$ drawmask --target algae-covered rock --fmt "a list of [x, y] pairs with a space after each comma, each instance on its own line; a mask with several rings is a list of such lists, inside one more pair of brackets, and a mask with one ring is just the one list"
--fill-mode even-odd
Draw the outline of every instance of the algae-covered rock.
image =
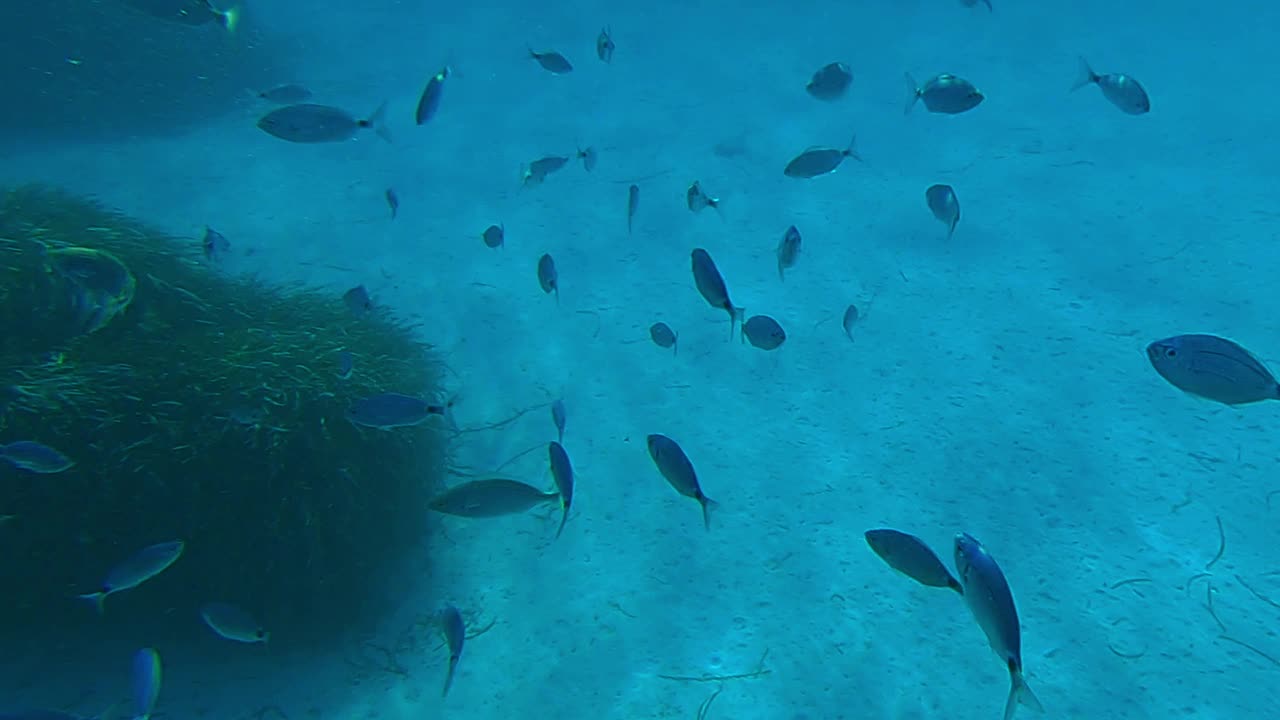
[[[202, 633], [196, 609], [212, 600], [233, 602], [255, 612], [279, 639], [303, 634], [316, 638], [370, 617], [362, 613], [397, 597], [382, 584], [425, 539], [426, 502], [444, 475], [446, 440], [442, 426], [429, 424], [389, 431], [357, 427], [343, 418], [352, 400], [390, 390], [439, 397], [441, 362], [409, 329], [383, 310], [354, 316], [334, 293], [282, 288], [225, 275], [203, 261], [197, 241], [167, 237], [134, 220], [53, 190], [29, 187], [0, 194], [0, 443], [29, 440], [55, 447], [75, 464], [58, 474], [37, 475], [0, 463], [0, 516], [13, 516], [0, 526], [6, 561], [0, 565], [0, 628], [37, 627], [94, 611], [67, 598], [95, 590], [110, 567], [143, 546], [174, 539], [186, 541], [186, 553], [173, 567], [144, 586], [109, 598], [105, 612], [169, 618], [164, 621]], [[354, 357], [354, 370], [344, 379], [338, 371], [341, 355]]]

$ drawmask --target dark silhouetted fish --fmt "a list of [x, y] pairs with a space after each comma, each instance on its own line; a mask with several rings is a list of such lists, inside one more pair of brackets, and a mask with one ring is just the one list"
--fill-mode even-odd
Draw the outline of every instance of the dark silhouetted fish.
[[545, 293], [554, 293], [558, 304], [559, 300], [558, 273], [554, 260], [549, 254], [543, 254], [539, 259], [537, 267], [537, 276], [540, 286]]
[[668, 437], [660, 434], [647, 435], [647, 445], [649, 453], [658, 470], [674, 489], [682, 495], [698, 500], [702, 508], [705, 529], [709, 530], [711, 512], [719, 505], [705, 495], [701, 488], [695, 471], [688, 457], [677, 443]]
[[115, 593], [135, 588], [164, 571], [180, 558], [185, 548], [184, 541], [170, 541], [149, 546], [139, 551], [109, 571], [98, 591], [79, 595], [79, 598], [93, 602], [100, 615], [104, 611], [106, 598]]
[[163, 670], [161, 660], [157, 651], [152, 648], [141, 648], [134, 654], [131, 669], [133, 711], [132, 720], [150, 720], [155, 708], [162, 685]]
[[699, 181], [694, 181], [687, 190], [686, 195], [686, 202], [689, 210], [696, 213], [708, 207], [714, 208], [718, 209], [719, 199], [709, 196], [701, 187]]
[[22, 440], [0, 445], [0, 460], [6, 461], [16, 467], [38, 474], [56, 474], [72, 468], [76, 463], [57, 449], [36, 441]]
[[665, 322], [656, 322], [650, 326], [649, 331], [652, 341], [657, 345], [665, 349], [673, 349], [673, 354], [678, 354], [678, 335]]
[[504, 225], [490, 225], [482, 234], [482, 239], [485, 245], [490, 248], [496, 248], [503, 247], [505, 242], [505, 230]]
[[842, 328], [847, 337], [851, 342], [853, 339], [852, 331], [858, 321], [860, 316], [858, 308], [854, 304], [850, 304], [846, 309], [842, 317]]
[[560, 500], [560, 494], [556, 492], [547, 493], [525, 483], [507, 479], [486, 479], [467, 482], [449, 489], [431, 499], [427, 504], [431, 510], [445, 514], [473, 518], [488, 518], [524, 512], [539, 505]]
[[591, 172], [596, 166], [598, 158], [596, 151], [591, 146], [584, 149], [578, 149], [577, 153], [577, 157], [581, 159], [585, 170]]
[[213, 23], [233, 31], [237, 26], [240, 12], [238, 7], [221, 11], [208, 0], [121, 0], [124, 4], [146, 14], [161, 20], [192, 26], [200, 26]]
[[279, 108], [263, 116], [256, 125], [265, 132], [282, 140], [297, 143], [317, 143], [340, 142], [352, 139], [363, 129], [371, 128], [385, 140], [390, 141], [390, 135], [383, 123], [385, 103], [377, 109], [369, 119], [359, 120], [341, 108], [309, 103], [301, 103]]
[[419, 99], [415, 113], [415, 123], [420, 126], [428, 122], [437, 112], [442, 95], [444, 84], [450, 73], [450, 68], [446, 66], [429, 79]]
[[801, 248], [802, 238], [796, 226], [792, 225], [787, 229], [776, 250], [778, 272], [780, 279], [784, 279], [785, 270], [794, 266], [798, 258]]
[[362, 317], [368, 313], [373, 309], [373, 303], [366, 288], [362, 284], [350, 289], [344, 293], [342, 299], [344, 304], [350, 312], [358, 317]]
[[558, 441], [562, 443], [566, 426], [567, 418], [566, 408], [562, 399], [557, 398], [551, 405], [551, 413], [553, 424], [557, 430], [558, 437]]
[[385, 192], [385, 198], [390, 210], [391, 218], [394, 220], [397, 216], [400, 203], [397, 194], [393, 188], [388, 188]]
[[551, 51], [537, 52], [528, 47], [529, 56], [537, 61], [540, 66], [546, 70], [554, 74], [566, 74], [572, 72], [573, 68], [571, 64], [564, 56], [557, 52]]
[[948, 587], [963, 595], [963, 587], [929, 546], [918, 537], [888, 528], [868, 530], [864, 534], [866, 541], [871, 549], [892, 568], [926, 586], [933, 587]]
[[806, 91], [812, 96], [820, 100], [829, 101], [835, 100], [841, 97], [846, 93], [852, 82], [852, 75], [850, 69], [844, 63], [833, 62], [815, 72], [806, 86]]
[[697, 248], [691, 252], [691, 264], [696, 287], [705, 300], [714, 308], [721, 309], [727, 312], [731, 319], [730, 340], [732, 337], [736, 323], [743, 317], [745, 310], [734, 305], [730, 300], [726, 285], [712, 258], [705, 249]]
[[344, 350], [338, 353], [338, 366], [337, 371], [339, 379], [349, 379], [353, 373], [355, 361], [354, 354], [348, 350]]
[[273, 103], [285, 105], [302, 104], [312, 98], [312, 92], [307, 88], [298, 84], [282, 84], [258, 93], [258, 97]]
[[1150, 100], [1144, 88], [1133, 78], [1124, 74], [1108, 74], [1100, 75], [1094, 72], [1086, 60], [1082, 56], [1079, 60], [1081, 72], [1072, 87], [1073, 91], [1090, 84], [1096, 84], [1111, 103], [1127, 114], [1140, 115], [1150, 111]]
[[950, 185], [936, 184], [929, 187], [926, 191], [926, 199], [928, 207], [936, 219], [948, 226], [948, 240], [952, 236], [960, 218], [960, 206], [955, 191]]
[[1274, 375], [1251, 353], [1233, 341], [1209, 334], [1188, 334], [1171, 337], [1151, 343], [1147, 348], [1147, 356], [1155, 370], [1172, 385], [1188, 393], [1229, 405], [1239, 405], [1280, 398], [1280, 388]]
[[955, 562], [965, 601], [979, 625], [986, 635], [992, 648], [1005, 665], [1010, 675], [1011, 685], [1004, 712], [1003, 720], [1011, 720], [1019, 703], [1039, 712], [1044, 709], [1024, 680], [1020, 641], [1020, 624], [1013, 597], [1003, 572], [978, 541], [969, 535], [961, 533], [955, 537]]
[[568, 455], [560, 442], [552, 442], [548, 445], [550, 469], [561, 499], [562, 509], [562, 519], [556, 534], [556, 538], [560, 537], [567, 522], [574, 491], [574, 475], [571, 463]]
[[633, 223], [638, 207], [640, 199], [640, 189], [636, 184], [631, 184], [628, 190], [627, 217], [627, 221], [628, 233], [631, 234]]
[[786, 333], [777, 321], [771, 317], [763, 315], [756, 315], [744, 322], [741, 331], [743, 340], [755, 347], [764, 350], [773, 350], [781, 346], [786, 341]]
[[452, 685], [463, 648], [466, 636], [465, 624], [461, 614], [456, 607], [449, 605], [440, 612], [439, 619], [442, 634], [445, 639], [449, 654], [448, 667], [442, 693], [442, 697], [447, 695]]
[[202, 239], [202, 247], [205, 258], [211, 262], [215, 262], [220, 261], [222, 257], [230, 251], [230, 244], [226, 237], [214, 230], [210, 227], [206, 225], [206, 231]]
[[856, 136], [850, 139], [849, 145], [843, 149], [827, 147], [812, 147], [806, 150], [791, 160], [784, 169], [784, 176], [800, 179], [808, 179], [834, 172], [846, 158], [862, 161], [856, 150]]
[[523, 184], [527, 186], [541, 184], [550, 174], [563, 168], [568, 163], [569, 158], [565, 156], [548, 156], [531, 162], [526, 168], [523, 177]]
[[918, 101], [922, 101], [929, 112], [947, 114], [959, 114], [977, 107], [984, 99], [983, 94], [968, 81], [950, 74], [941, 74], [931, 79], [922, 86], [918, 85], [913, 77], [909, 73], [905, 75], [909, 96], [903, 113], [909, 113]]
[[605, 63], [610, 63], [616, 48], [614, 41], [612, 40], [610, 30], [606, 27], [601, 30], [596, 41], [596, 50], [598, 58]]
[[202, 619], [211, 630], [222, 638], [243, 643], [267, 643], [271, 636], [251, 614], [237, 606], [222, 602], [210, 602], [202, 606], [200, 612]]
[[448, 405], [432, 403], [421, 398], [392, 392], [388, 392], [355, 400], [347, 409], [345, 416], [350, 422], [360, 426], [381, 429], [416, 426], [432, 416], [445, 416], [449, 409]]

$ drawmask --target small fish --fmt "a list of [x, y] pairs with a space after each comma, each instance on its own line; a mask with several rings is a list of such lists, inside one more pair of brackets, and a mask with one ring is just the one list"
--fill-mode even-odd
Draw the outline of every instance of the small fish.
[[[961, 5], [968, 8], [976, 7], [978, 0], [960, 0]], [[993, 12], [991, 0], [982, 0], [983, 4], [985, 4], [989, 12]]]
[[160, 2], [156, 0], [123, 0], [126, 5], [158, 19], [179, 24], [197, 27], [211, 23], [220, 25], [229, 31], [234, 31], [238, 24], [240, 12], [238, 8], [227, 10], [220, 10], [209, 0], [167, 0]]
[[683, 496], [696, 499], [702, 507], [705, 529], [710, 530], [710, 514], [719, 505], [703, 493], [691, 462], [680, 446], [669, 437], [659, 434], [647, 435], [647, 445], [649, 453], [658, 470], [674, 489]]
[[828, 101], [836, 100], [844, 95], [852, 83], [852, 75], [848, 66], [840, 62], [833, 62], [816, 71], [806, 86], [806, 91], [812, 96], [819, 100]]
[[963, 595], [963, 588], [937, 555], [924, 541], [915, 536], [888, 528], [868, 530], [864, 534], [865, 539], [871, 549], [892, 568], [926, 586], [933, 587], [947, 587]]
[[465, 624], [461, 614], [455, 606], [448, 605], [441, 612], [439, 618], [442, 633], [446, 641], [446, 645], [449, 651], [449, 657], [447, 673], [441, 697], [448, 696], [462, 652], [466, 634]]
[[585, 170], [591, 172], [596, 166], [598, 158], [596, 151], [591, 146], [584, 149], [577, 149], [576, 158], [581, 159]]
[[714, 308], [725, 310], [730, 315], [731, 321], [730, 340], [732, 337], [736, 323], [744, 316], [745, 310], [734, 305], [730, 299], [725, 282], [709, 253], [705, 249], [697, 248], [691, 252], [691, 264], [696, 287], [705, 300]]
[[390, 210], [391, 219], [395, 219], [397, 216], [400, 203], [397, 194], [393, 188], [388, 188], [385, 192], [385, 198]]
[[257, 97], [277, 104], [288, 105], [304, 103], [312, 97], [311, 91], [302, 85], [296, 84], [282, 84], [258, 93]]
[[561, 500], [560, 492], [544, 492], [530, 485], [518, 481], [506, 479], [486, 479], [471, 481], [452, 487], [428, 501], [428, 509], [444, 514], [472, 518], [487, 518], [520, 513], [542, 504]]
[[75, 462], [56, 449], [39, 442], [24, 440], [0, 446], [0, 458], [19, 468], [38, 474], [56, 474], [67, 470], [74, 466]]
[[568, 455], [560, 442], [554, 441], [548, 444], [550, 469], [561, 499], [562, 509], [562, 519], [556, 534], [556, 538], [560, 537], [567, 521], [573, 496], [574, 484], [574, 476], [572, 466]]
[[955, 191], [950, 185], [936, 184], [929, 187], [926, 191], [926, 199], [928, 207], [936, 219], [948, 226], [948, 239], [951, 238], [960, 219], [960, 206]]
[[133, 658], [131, 675], [134, 709], [133, 720], [149, 720], [155, 709], [162, 683], [163, 674], [161, 661], [157, 651], [152, 648], [142, 648], [136, 652]]
[[504, 225], [490, 225], [482, 234], [482, 239], [485, 245], [490, 248], [496, 248], [503, 247], [505, 243], [505, 230]]
[[315, 143], [341, 142], [354, 138], [361, 130], [371, 128], [381, 137], [389, 142], [391, 137], [383, 122], [386, 104], [381, 105], [368, 119], [358, 119], [343, 109], [329, 106], [307, 103], [301, 103], [281, 107], [263, 116], [256, 124], [260, 129], [275, 137], [289, 142], [309, 144]]
[[768, 351], [776, 349], [786, 341], [786, 333], [777, 321], [771, 317], [763, 315], [755, 315], [742, 324], [741, 334], [744, 341], [757, 348]]
[[705, 193], [698, 181], [694, 181], [687, 190], [686, 195], [686, 200], [689, 210], [696, 213], [708, 207], [714, 208], [718, 208], [720, 200], [716, 198], [713, 198]]
[[612, 58], [616, 47], [611, 35], [609, 28], [605, 27], [600, 32], [596, 41], [596, 50], [598, 58], [605, 63], [611, 63]]
[[955, 562], [965, 601], [979, 625], [987, 636], [992, 648], [1006, 666], [1010, 675], [1011, 686], [1004, 713], [1003, 720], [1011, 720], [1019, 703], [1043, 714], [1044, 710], [1024, 679], [1020, 640], [1020, 624], [1013, 597], [1004, 574], [995, 561], [975, 538], [962, 532], [955, 537]]
[[201, 618], [210, 629], [222, 638], [243, 643], [267, 643], [271, 635], [249, 613], [237, 606], [221, 602], [210, 602], [202, 606], [200, 610]]
[[557, 398], [551, 405], [551, 412], [553, 423], [557, 430], [558, 436], [558, 441], [562, 443], [567, 419], [565, 406], [562, 399]]
[[842, 318], [842, 328], [847, 338], [851, 341], [853, 340], [853, 329], [859, 319], [860, 315], [858, 308], [854, 304], [850, 304], [846, 309]]
[[1148, 345], [1146, 352], [1151, 365], [1166, 381], [1184, 392], [1228, 405], [1239, 405], [1280, 398], [1280, 388], [1274, 375], [1252, 353], [1231, 340], [1209, 334], [1186, 334], [1159, 340]]
[[909, 113], [918, 100], [923, 102], [927, 110], [934, 113], [953, 114], [963, 113], [976, 107], [984, 100], [983, 94], [968, 81], [950, 74], [939, 74], [920, 87], [909, 73], [905, 75], [909, 96], [903, 113]]
[[553, 51], [539, 52], [534, 51], [528, 47], [529, 56], [533, 59], [544, 69], [554, 74], [566, 74], [573, 71], [573, 67], [569, 61], [561, 54]]
[[678, 335], [665, 322], [656, 322], [650, 326], [649, 330], [650, 336], [653, 342], [660, 347], [666, 349], [673, 349], [673, 354], [678, 354]]
[[355, 360], [354, 355], [350, 350], [344, 350], [338, 353], [338, 362], [337, 373], [339, 378], [344, 380], [351, 378], [354, 368]]
[[1138, 81], [1127, 75], [1117, 73], [1101, 75], [1095, 73], [1084, 58], [1079, 57], [1080, 73], [1072, 87], [1073, 91], [1090, 84], [1096, 84], [1108, 100], [1115, 106], [1127, 114], [1140, 115], [1150, 111], [1150, 100], [1145, 90]]
[[448, 410], [448, 405], [434, 404], [417, 397], [392, 392], [388, 392], [355, 400], [348, 408], [344, 416], [351, 422], [360, 426], [381, 429], [416, 426], [434, 415], [445, 416]]
[[420, 126], [428, 122], [437, 112], [443, 91], [444, 83], [450, 74], [450, 68], [446, 66], [429, 79], [419, 99], [415, 113], [415, 123]]
[[640, 190], [638, 185], [632, 184], [628, 190], [627, 215], [627, 224], [629, 236], [632, 231], [633, 221], [636, 215], [638, 209], [640, 198]]
[[794, 266], [800, 254], [802, 238], [796, 226], [791, 225], [785, 233], [776, 250], [778, 272], [780, 279], [784, 279], [785, 270]]
[[546, 177], [562, 168], [569, 162], [569, 158], [565, 156], [547, 156], [531, 162], [525, 169], [522, 181], [525, 186], [538, 185], [545, 181]]
[[98, 591], [79, 595], [79, 598], [93, 602], [100, 615], [104, 612], [106, 598], [115, 593], [135, 588], [150, 579], [155, 577], [175, 563], [181, 556], [185, 548], [184, 541], [170, 541], [146, 547], [113, 568], [107, 575]]
[[224, 255], [230, 251], [230, 244], [226, 237], [214, 230], [210, 227], [206, 225], [206, 230], [202, 240], [202, 247], [205, 258], [211, 262], [218, 262]]
[[344, 304], [350, 312], [358, 317], [363, 316], [368, 313], [373, 309], [373, 304], [368, 292], [364, 285], [359, 285], [350, 289], [343, 294], [342, 299]]
[[544, 293], [555, 293], [557, 304], [559, 300], [558, 271], [552, 257], [548, 254], [543, 254], [539, 259], [537, 267], [537, 276], [539, 284]]
[[843, 149], [827, 147], [812, 147], [806, 150], [791, 160], [784, 169], [784, 176], [800, 179], [809, 179], [834, 172], [846, 158], [862, 161], [856, 150], [856, 136], [850, 139], [849, 145]]

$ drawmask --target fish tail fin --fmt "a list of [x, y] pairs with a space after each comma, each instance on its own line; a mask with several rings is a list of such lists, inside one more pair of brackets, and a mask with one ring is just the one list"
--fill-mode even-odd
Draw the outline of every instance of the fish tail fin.
[[949, 226], [948, 239], [949, 240], [951, 239], [958, 224], [960, 216], [958, 211], [955, 216], [952, 220]]
[[908, 94], [904, 109], [904, 115], [910, 113], [920, 97], [920, 91], [919, 86], [911, 74], [908, 71], [904, 76], [907, 87]]
[[1006, 703], [1003, 720], [1012, 720], [1018, 705], [1023, 705], [1038, 713], [1044, 713], [1044, 708], [1032, 691], [1019, 670], [1011, 669], [1011, 689]]
[[[673, 342], [673, 356], [678, 356], [678, 333], [675, 332]], [[1276, 390], [1280, 391], [1280, 385], [1278, 385]]]
[[569, 506], [562, 501], [563, 510], [562, 514], [562, 518], [555, 536], [555, 539], [559, 539], [564, 529], [567, 522], [569, 511]]
[[392, 136], [385, 123], [385, 118], [387, 102], [383, 101], [367, 120], [363, 124], [368, 127], [371, 127], [379, 137], [389, 143], [393, 142]]
[[[728, 303], [728, 310], [731, 316], [731, 323], [730, 340], [732, 340], [735, 326], [741, 326], [745, 318], [746, 307], [740, 307], [732, 305], [732, 303]], [[742, 332], [745, 333], [745, 327]]]
[[844, 155], [858, 162], [862, 162], [863, 160], [857, 151], [856, 142], [856, 134], [852, 135], [848, 145], [844, 151]]
[[698, 499], [701, 505], [704, 521], [704, 526], [707, 531], [710, 531], [711, 513], [719, 507], [719, 503], [700, 493]]
[[988, 9], [989, 13], [993, 13], [994, 12], [991, 0], [984, 0], [984, 2]]
[[215, 10], [220, 17], [220, 22], [227, 31], [234, 33], [237, 29], [241, 20], [243, 12], [242, 8], [238, 5], [234, 5], [229, 8], [224, 10]]
[[1077, 77], [1071, 88], [1071, 92], [1077, 90], [1089, 84], [1097, 82], [1099, 77], [1092, 69], [1088, 62], [1083, 56], [1079, 56], [1079, 69]]
[[105, 606], [106, 592], [97, 592], [89, 593], [78, 595], [77, 597], [93, 604], [98, 614], [101, 616], [105, 614]]
[[449, 664], [442, 692], [442, 697], [446, 697], [451, 689], [457, 665], [457, 660], [452, 658], [451, 657]]

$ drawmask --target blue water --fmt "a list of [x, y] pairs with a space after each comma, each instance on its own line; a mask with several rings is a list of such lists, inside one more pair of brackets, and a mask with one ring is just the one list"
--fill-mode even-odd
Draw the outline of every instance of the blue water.
[[[1232, 336], [1275, 365], [1280, 359], [1275, 290], [1277, 115], [1270, 83], [1280, 9], [1267, 2], [996, 2], [993, 14], [949, 0], [879, 3], [798, 3], [743, 9], [736, 3], [350, 3], [328, 7], [294, 1], [256, 6], [253, 31], [300, 46], [295, 77], [327, 102], [364, 117], [386, 100], [392, 144], [367, 133], [339, 145], [290, 146], [254, 127], [268, 107], [242, 96], [206, 122], [124, 140], [24, 140], [5, 149], [0, 180], [48, 182], [89, 194], [196, 242], [210, 224], [232, 242], [228, 270], [343, 291], [357, 284], [413, 322], [456, 371], [459, 424], [484, 425], [562, 396], [569, 419], [564, 441], [580, 475], [571, 519], [554, 545], [558, 511], [490, 521], [445, 521], [428, 583], [405, 577], [403, 614], [330, 658], [293, 653], [285, 636], [267, 648], [211, 642], [168, 654], [158, 713], [244, 718], [271, 706], [291, 717], [688, 718], [718, 689], [706, 718], [956, 720], [999, 718], [1009, 676], [960, 600], [895, 574], [865, 547], [862, 531], [886, 525], [921, 535], [949, 564], [954, 533], [978, 536], [1006, 572], [1021, 615], [1026, 676], [1051, 718], [1266, 718], [1280, 705], [1276, 545], [1280, 402], [1231, 409], [1181, 394], [1155, 375], [1142, 352], [1148, 341], [1186, 331]], [[96, 712], [125, 696], [130, 653], [155, 641], [109, 624], [78, 647], [44, 648], [49, 680], [8, 689], [12, 703]], [[737, 303], [780, 320], [789, 340], [772, 354], [726, 339], [726, 317], [696, 294], [688, 266], [692, 247], [711, 251]], [[673, 492], [647, 458], [643, 437], [656, 431], [678, 440], [721, 508], [706, 533], [696, 503]], [[458, 460], [485, 469], [556, 436], [546, 408], [496, 430], [464, 436]], [[966, 115], [903, 114], [905, 71], [922, 80], [945, 71], [973, 80], [987, 100]], [[1123, 115], [1093, 86], [1069, 93], [1081, 54], [1100, 72], [1129, 72], [1152, 94], [1150, 115]], [[440, 699], [447, 654], [425, 622], [447, 601], [488, 632], [468, 642], [449, 698]], [[808, 145], [843, 146], [855, 132], [863, 161], [808, 182], [782, 176], [784, 164]], [[592, 174], [574, 162], [536, 188], [520, 187], [521, 165], [591, 145], [600, 155]], [[838, 59], [854, 70], [849, 96], [825, 105], [803, 92], [812, 71]], [[923, 191], [935, 182], [954, 185], [964, 214], [952, 240], [926, 209]], [[446, 63], [454, 68], [438, 116], [422, 128], [411, 121], [422, 84]], [[791, 223], [804, 235], [801, 259], [780, 283], [773, 251]], [[526, 46], [565, 53], [576, 71], [553, 77], [527, 57]], [[560, 268], [559, 304], [539, 289], [534, 266], [548, 252]], [[721, 212], [689, 213], [683, 194], [694, 179], [722, 201]], [[542, 451], [511, 464], [506, 473], [549, 488]], [[407, 636], [396, 673], [376, 669], [364, 641], [391, 647]], [[678, 357], [651, 344], [647, 327], [660, 319], [681, 333]], [[608, 24], [618, 48], [610, 65], [594, 58], [595, 35]], [[626, 187], [635, 181], [643, 192], [633, 234], [626, 234]], [[839, 324], [848, 303], [863, 311], [850, 343]], [[506, 248], [485, 248], [479, 233], [504, 223]], [[393, 186], [401, 202], [393, 222], [383, 197]], [[670, 678], [747, 675], [717, 683]]]

